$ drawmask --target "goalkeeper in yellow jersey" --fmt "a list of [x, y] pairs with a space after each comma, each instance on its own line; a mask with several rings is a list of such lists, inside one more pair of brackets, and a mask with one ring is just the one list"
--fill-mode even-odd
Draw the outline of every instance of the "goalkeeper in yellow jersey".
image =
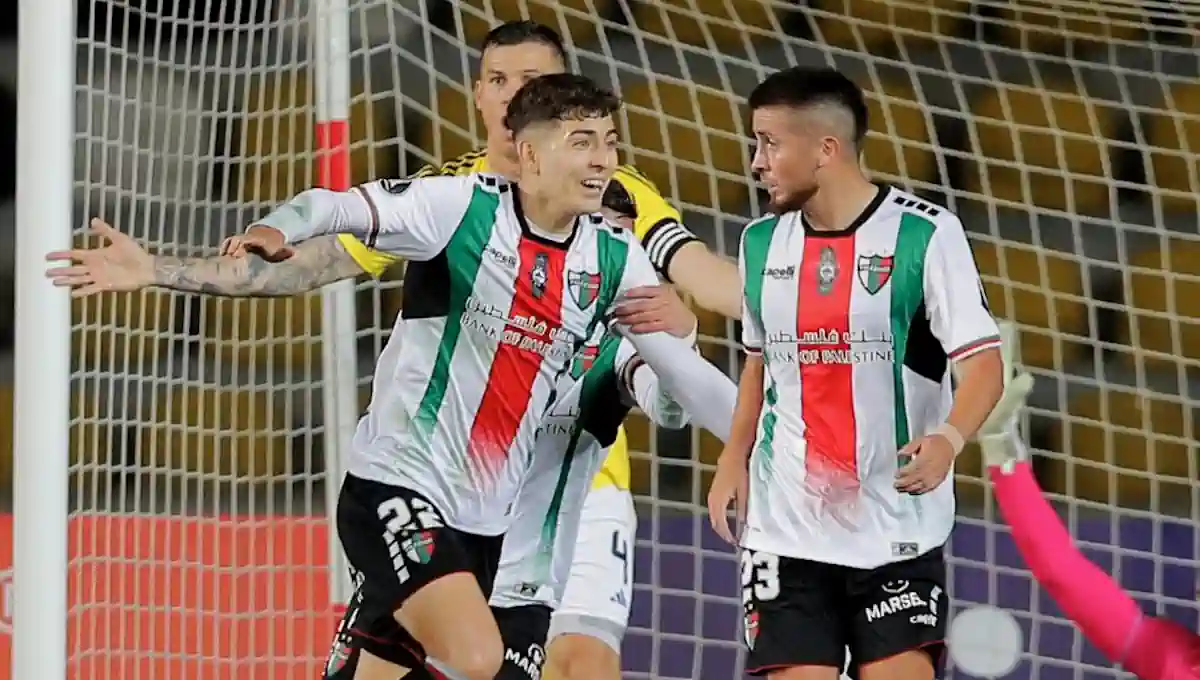
[[[543, 663], [545, 680], [620, 680], [619, 649], [628, 621], [632, 582], [632, 539], [636, 525], [629, 488], [630, 468], [625, 432], [620, 429], [595, 480], [578, 525], [579, 536], [565, 593], [544, 583], [516, 582], [505, 578], [503, 563], [491, 601], [506, 642], [505, 665], [498, 680], [536, 679]], [[610, 218], [629, 226], [640, 239], [660, 275], [694, 297], [699, 306], [735, 319], [741, 315], [740, 282], [735, 262], [713, 253], [681, 223], [681, 215], [642, 174], [627, 165], [619, 167], [604, 195], [604, 207]], [[509, 101], [525, 82], [538, 76], [566, 71], [567, 56], [560, 37], [553, 29], [531, 21], [514, 21], [497, 26], [483, 40], [480, 74], [474, 88], [475, 105], [483, 119], [488, 136], [486, 146], [435, 166], [423, 167], [416, 176], [491, 173], [515, 177], [519, 163], [504, 119]], [[660, 287], [636, 290], [617, 316], [636, 331], [671, 330], [695, 321], [673, 293]], [[367, 270], [379, 276], [395, 261], [356, 243], [343, 243]], [[557, 606], [552, 623], [537, 611], [549, 612], [535, 603], [549, 600]], [[622, 413], [629, 409], [616, 402], [611, 410]], [[423, 679], [425, 670], [416, 670], [410, 676]]]

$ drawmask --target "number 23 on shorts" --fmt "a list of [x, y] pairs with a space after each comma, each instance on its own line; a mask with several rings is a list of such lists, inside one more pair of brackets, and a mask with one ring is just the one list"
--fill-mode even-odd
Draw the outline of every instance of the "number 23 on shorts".
[[743, 603], [770, 601], [779, 596], [780, 592], [779, 564], [780, 560], [777, 555], [759, 551], [743, 550], [741, 554], [741, 578], [743, 590]]

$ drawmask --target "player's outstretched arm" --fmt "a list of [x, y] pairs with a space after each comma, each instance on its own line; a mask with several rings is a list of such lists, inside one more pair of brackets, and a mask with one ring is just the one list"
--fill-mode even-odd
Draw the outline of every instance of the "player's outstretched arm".
[[741, 315], [740, 279], [736, 264], [733, 260], [714, 253], [682, 223], [682, 216], [646, 177], [630, 166], [622, 166], [613, 177], [613, 185], [605, 195], [606, 207], [619, 212], [634, 213], [632, 229], [643, 245], [657, 271], [694, 299], [699, 307], [733, 319]]
[[736, 262], [711, 251], [704, 242], [697, 240], [682, 246], [670, 261], [668, 275], [678, 288], [690, 295], [699, 307], [729, 318], [739, 318], [741, 313], [741, 282]]
[[59, 264], [46, 272], [55, 285], [71, 289], [73, 297], [82, 297], [103, 292], [136, 291], [153, 285], [183, 291], [235, 296], [286, 296], [300, 294], [339, 280], [358, 276], [362, 270], [333, 237], [314, 239], [291, 250], [289, 259], [273, 262], [252, 251], [239, 258], [224, 257], [192, 258], [152, 255], [134, 240], [101, 220], [93, 219], [91, 231], [106, 242], [102, 247], [48, 253], [47, 260]]
[[[636, 352], [631, 342], [627, 339], [622, 339], [621, 354], [628, 354], [621, 366], [620, 374], [624, 390], [635, 404], [656, 424], [664, 428], [678, 429], [687, 425], [691, 419], [690, 415], [684, 407], [665, 390], [657, 375]], [[736, 392], [736, 387], [727, 378], [724, 387], [726, 391]], [[684, 340], [694, 348], [695, 340], [695, 330]]]

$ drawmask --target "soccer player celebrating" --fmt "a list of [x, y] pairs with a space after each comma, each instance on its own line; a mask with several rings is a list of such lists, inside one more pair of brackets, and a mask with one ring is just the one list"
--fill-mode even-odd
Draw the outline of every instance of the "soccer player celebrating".
[[[631, 501], [628, 446], [624, 430], [619, 428], [585, 506], [578, 549], [580, 587], [570, 587], [556, 613], [547, 659], [549, 680], [618, 677], [620, 641], [628, 621], [628, 598], [599, 597], [594, 594], [628, 586], [604, 583], [621, 575], [622, 560], [614, 554], [612, 535], [614, 522], [625, 517], [621, 536], [633, 536], [637, 517], [626, 509]], [[629, 165], [619, 166], [604, 194], [603, 204], [612, 219], [625, 222], [645, 247], [658, 273], [694, 298], [700, 306], [734, 318], [741, 317], [741, 297], [736, 264], [713, 253], [681, 224], [681, 216], [646, 178]], [[511, 133], [505, 125], [506, 107], [524, 82], [541, 75], [565, 72], [568, 59], [560, 36], [552, 28], [530, 21], [512, 21], [493, 28], [482, 41], [480, 72], [472, 93], [487, 133], [486, 146], [434, 167], [428, 165], [415, 176], [456, 175], [491, 171], [515, 179], [520, 168]], [[616, 317], [638, 332], [678, 329], [685, 319], [695, 319], [674, 294], [658, 286], [635, 289], [615, 311]], [[510, 661], [521, 655], [530, 630], [539, 630], [545, 606], [498, 612], [502, 632], [514, 648], [509, 650]], [[351, 248], [365, 268], [379, 276], [392, 260], [352, 243]], [[501, 583], [492, 599], [504, 604], [526, 601], [526, 596], [504, 592], [510, 583]], [[619, 402], [597, 408], [624, 414], [627, 410]], [[529, 592], [527, 580], [516, 586]]]
[[1043, 496], [1028, 462], [1028, 453], [1019, 436], [1017, 422], [1034, 379], [1026, 372], [1012, 378], [1014, 349], [1004, 347], [1006, 388], [1000, 402], [980, 431], [981, 448], [1002, 514], [1009, 522], [1016, 545], [1037, 580], [1090, 641], [1111, 661], [1119, 664], [1142, 680], [1197, 680], [1200, 676], [1200, 636], [1172, 621], [1147, 615], [1108, 575], [1079, 552], [1057, 514]]
[[[709, 516], [717, 532], [734, 542], [725, 511], [731, 502], [747, 513], [740, 537], [749, 672], [781, 680], [837, 680], [850, 650], [850, 671], [865, 680], [933, 678], [940, 662], [947, 612], [942, 548], [954, 523], [952, 468], [956, 456], [995, 406], [1003, 388], [998, 330], [988, 310], [963, 227], [954, 213], [900, 190], [868, 182], [859, 164], [859, 149], [867, 128], [867, 110], [861, 90], [838, 71], [795, 67], [770, 75], [748, 98], [757, 148], [752, 165], [769, 193], [772, 213], [746, 226], [739, 249], [744, 298], [743, 341], [747, 352], [730, 439], [721, 455], [709, 495]], [[951, 365], [960, 377], [952, 393]]]
[[[180, 290], [248, 296], [294, 293], [364, 271], [336, 234], [350, 234], [372, 252], [408, 259], [403, 311], [377, 365], [371, 403], [356, 432], [351, 460], [338, 502], [338, 533], [359, 582], [351, 625], [365, 643], [353, 680], [393, 680], [426, 661], [452, 678], [491, 680], [500, 669], [504, 649], [487, 601], [512, 504], [530, 463], [536, 430], [550, 401], [555, 377], [565, 372], [582, 345], [609, 318], [625, 291], [658, 281], [647, 254], [630, 234], [594, 214], [616, 165], [616, 133], [612, 118], [620, 100], [585, 77], [559, 74], [531, 80], [511, 104], [507, 120], [520, 157], [520, 186], [493, 175], [378, 181], [342, 193], [312, 188], [285, 203], [224, 247], [258, 252], [262, 257], [191, 259], [152, 257], [130, 239], [97, 220], [94, 229], [111, 242], [106, 248], [52, 253], [47, 257], [72, 263], [47, 272], [57, 285], [72, 287], [75, 295], [159, 285]], [[681, 340], [662, 333], [628, 334], [636, 349], [695, 422], [725, 438], [732, 405], [714, 398], [726, 378]], [[332, 656], [329, 669], [336, 678], [339, 658]]]

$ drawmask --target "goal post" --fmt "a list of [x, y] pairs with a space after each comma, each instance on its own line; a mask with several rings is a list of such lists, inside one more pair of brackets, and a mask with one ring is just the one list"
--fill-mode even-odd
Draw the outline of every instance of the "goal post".
[[[348, 0], [310, 0], [314, 43], [313, 75], [315, 82], [317, 184], [330, 189], [345, 190], [351, 187], [350, 166], [350, 13]], [[342, 281], [325, 287], [322, 294], [323, 373], [327, 387], [323, 392], [325, 459], [325, 505], [330, 528], [336, 526], [336, 503], [346, 455], [353, 438], [358, 418], [358, 365], [354, 281]], [[352, 593], [348, 567], [336, 531], [328, 531], [330, 570], [330, 593], [334, 603], [346, 603]]]
[[67, 548], [70, 307], [68, 291], [55, 289], [44, 276], [46, 252], [71, 247], [71, 227], [76, 221], [72, 196], [75, 129], [75, 2], [71, 0], [20, 0], [18, 12], [18, 82], [15, 315], [15, 371], [13, 429], [13, 457], [12, 602], [6, 602], [18, 624], [12, 630], [11, 677], [66, 680], [68, 598], [68, 557]]

